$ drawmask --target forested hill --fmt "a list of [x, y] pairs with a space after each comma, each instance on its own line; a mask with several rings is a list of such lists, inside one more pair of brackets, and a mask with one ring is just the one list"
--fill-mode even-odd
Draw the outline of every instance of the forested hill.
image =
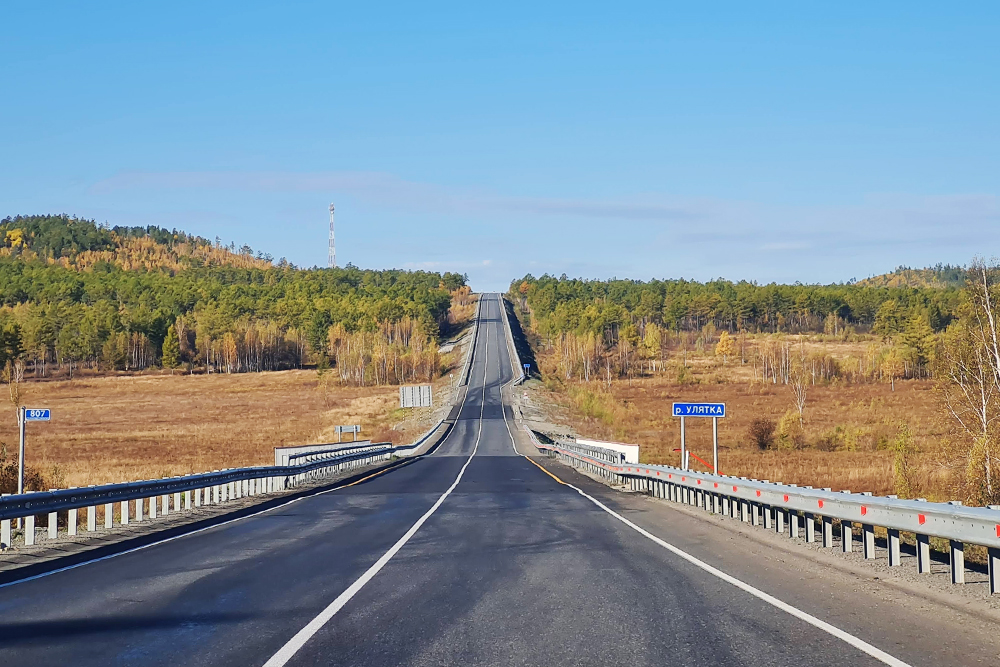
[[967, 271], [964, 267], [938, 264], [937, 266], [920, 269], [913, 269], [902, 265], [892, 272], [857, 281], [859, 286], [882, 287], [942, 288], [955, 287], [964, 287], [967, 277]]
[[155, 228], [106, 227], [66, 216], [11, 217], [0, 222], [0, 367], [9, 357], [23, 357], [32, 373], [43, 376], [54, 363], [71, 373], [75, 367], [134, 370], [160, 364], [230, 372], [294, 367], [306, 362], [354, 363], [354, 376], [366, 383], [370, 370], [400, 381], [434, 373], [434, 360], [427, 356], [447, 319], [454, 292], [467, 293], [464, 275], [421, 271], [342, 269], [299, 269], [283, 261], [274, 266], [269, 257], [178, 232]]
[[237, 251], [234, 245], [227, 246], [182, 232], [155, 227], [98, 226], [95, 222], [62, 215], [9, 217], [0, 221], [0, 257], [13, 257], [28, 261], [39, 259], [66, 267], [87, 270], [106, 263], [128, 270], [139, 269], [177, 271], [188, 268], [211, 266], [233, 266], [243, 268], [269, 268], [272, 257], [259, 253], [255, 256], [251, 248], [244, 246]]

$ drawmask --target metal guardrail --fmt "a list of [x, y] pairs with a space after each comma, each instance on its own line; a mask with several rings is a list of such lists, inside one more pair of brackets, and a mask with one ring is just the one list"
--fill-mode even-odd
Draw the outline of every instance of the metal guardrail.
[[[358, 452], [339, 452], [303, 463], [283, 466], [264, 466], [232, 469], [163, 479], [0, 496], [0, 543], [6, 547], [11, 544], [12, 532], [11, 519], [24, 519], [25, 545], [34, 544], [34, 520], [37, 515], [49, 514], [49, 537], [54, 539], [58, 533], [58, 512], [69, 512], [67, 524], [69, 535], [77, 533], [77, 511], [87, 509], [87, 531], [96, 531], [97, 506], [105, 505], [104, 527], [112, 528], [115, 503], [120, 506], [119, 523], [126, 526], [131, 519], [142, 521], [144, 513], [154, 519], [158, 512], [165, 514], [170, 511], [170, 497], [173, 496], [173, 512], [203, 505], [216, 504], [237, 498], [283, 490], [294, 486], [304, 480], [313, 479], [331, 468], [342, 470], [389, 458], [398, 448], [384, 445]], [[130, 503], [135, 500], [134, 513]]]
[[509, 350], [513, 353], [513, 361], [516, 361], [516, 369], [515, 373], [519, 373], [519, 377], [512, 382], [512, 386], [516, 386], [522, 383], [528, 379], [524, 371], [522, 363], [513, 338], [508, 315], [506, 309], [506, 301], [503, 295], [498, 295], [498, 301], [504, 325], [505, 334]]
[[313, 461], [318, 459], [310, 457], [315, 457], [334, 454], [348, 454], [358, 452], [365, 452], [383, 448], [392, 448], [391, 443], [369, 443], [361, 445], [355, 445], [347, 444], [342, 446], [338, 446], [331, 444], [330, 448], [326, 449], [298, 453], [285, 456], [288, 464], [304, 458], [308, 461]]
[[469, 349], [466, 355], [466, 360], [461, 376], [459, 386], [466, 386], [470, 379], [472, 364], [476, 346], [481, 313], [482, 299], [482, 294], [477, 300], [475, 316], [472, 331], [472, 337]]
[[930, 573], [930, 536], [949, 540], [951, 580], [957, 585], [965, 582], [964, 548], [967, 543], [987, 547], [990, 590], [993, 594], [1000, 592], [1000, 507], [968, 507], [956, 502], [944, 503], [900, 499], [892, 496], [876, 497], [869, 493], [834, 492], [830, 489], [816, 489], [750, 479], [687, 471], [668, 466], [621, 463], [607, 457], [619, 454], [603, 448], [561, 443], [542, 443], [531, 434], [536, 447], [569, 463], [610, 480], [656, 497], [692, 505], [713, 513], [725, 515], [797, 538], [803, 533], [807, 542], [816, 542], [818, 525], [823, 547], [833, 547], [834, 522], [840, 523], [841, 548], [845, 553], [853, 550], [855, 525], [860, 526], [862, 551], [866, 559], [876, 559], [875, 526], [885, 528], [889, 566], [901, 564], [900, 532], [912, 533], [915, 537], [918, 573]]

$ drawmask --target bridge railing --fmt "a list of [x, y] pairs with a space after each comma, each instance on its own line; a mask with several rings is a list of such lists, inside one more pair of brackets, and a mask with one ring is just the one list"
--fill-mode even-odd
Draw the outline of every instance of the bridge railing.
[[948, 540], [951, 583], [960, 584], [965, 582], [965, 545], [978, 545], [987, 548], [990, 593], [1000, 593], [1000, 506], [978, 507], [965, 506], [958, 502], [942, 503], [901, 499], [894, 496], [877, 497], [869, 493], [840, 492], [746, 478], [687, 471], [669, 466], [622, 463], [608, 457], [619, 454], [603, 448], [564, 443], [542, 443], [532, 434], [532, 439], [538, 449], [567, 463], [634, 490], [672, 501], [690, 505], [797, 538], [801, 536], [808, 542], [821, 541], [824, 547], [834, 547], [834, 530], [838, 527], [841, 551], [850, 552], [855, 548], [854, 528], [859, 527], [860, 547], [865, 559], [876, 559], [876, 526], [885, 529], [885, 546], [889, 566], [901, 565], [901, 533], [913, 534], [918, 573], [931, 572], [930, 537]]
[[333, 450], [324, 454], [308, 453], [309, 460], [288, 465], [236, 468], [162, 479], [6, 495], [0, 497], [0, 545], [7, 549], [12, 543], [12, 520], [22, 519], [25, 545], [35, 544], [35, 517], [41, 515], [48, 516], [48, 538], [55, 539], [58, 534], [59, 513], [67, 513], [67, 535], [76, 535], [79, 527], [79, 510], [84, 510], [87, 531], [96, 531], [98, 508], [104, 505], [104, 528], [112, 528], [117, 508], [118, 525], [201, 506], [224, 503], [239, 498], [281, 491], [328, 474], [367, 465], [390, 458], [394, 452], [408, 448], [395, 448], [386, 442], [356, 451]]

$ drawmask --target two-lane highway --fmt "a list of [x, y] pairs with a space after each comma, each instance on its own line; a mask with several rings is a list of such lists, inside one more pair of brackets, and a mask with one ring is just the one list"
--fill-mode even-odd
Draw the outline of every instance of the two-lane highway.
[[[43, 578], [0, 588], [0, 663], [14, 665], [605, 665], [609, 664], [750, 665], [908, 664], [872, 649], [896, 650], [898, 644], [856, 617], [851, 628], [823, 627], [807, 619], [828, 609], [819, 598], [803, 599], [813, 607], [805, 611], [781, 600], [767, 599], [657, 542], [603, 508], [627, 514], [629, 505], [568, 469], [546, 464], [554, 474], [578, 485], [570, 487], [516, 451], [500, 388], [513, 377], [496, 295], [486, 295], [467, 395], [456, 427], [432, 454], [358, 485], [304, 498], [258, 515]], [[709, 538], [697, 538], [692, 548], [710, 544]]]

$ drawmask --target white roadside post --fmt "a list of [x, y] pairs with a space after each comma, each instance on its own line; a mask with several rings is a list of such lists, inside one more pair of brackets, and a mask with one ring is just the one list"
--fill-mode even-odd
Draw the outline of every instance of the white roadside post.
[[686, 454], [685, 429], [685, 420], [684, 416], [681, 416], [680, 421], [680, 433], [681, 455], [681, 469], [686, 470], [687, 459]]
[[719, 474], [718, 455], [718, 417], [713, 417], [713, 474], [717, 475]]
[[[12, 523], [11, 519], [0, 520], [0, 550], [11, 548], [12, 532]], [[3, 498], [11, 494], [2, 494]]]
[[[58, 512], [49, 512], [47, 525], [48, 531], [48, 539], [53, 540], [57, 539], [58, 535]], [[57, 489], [49, 489], [49, 491], [54, 491]]]

